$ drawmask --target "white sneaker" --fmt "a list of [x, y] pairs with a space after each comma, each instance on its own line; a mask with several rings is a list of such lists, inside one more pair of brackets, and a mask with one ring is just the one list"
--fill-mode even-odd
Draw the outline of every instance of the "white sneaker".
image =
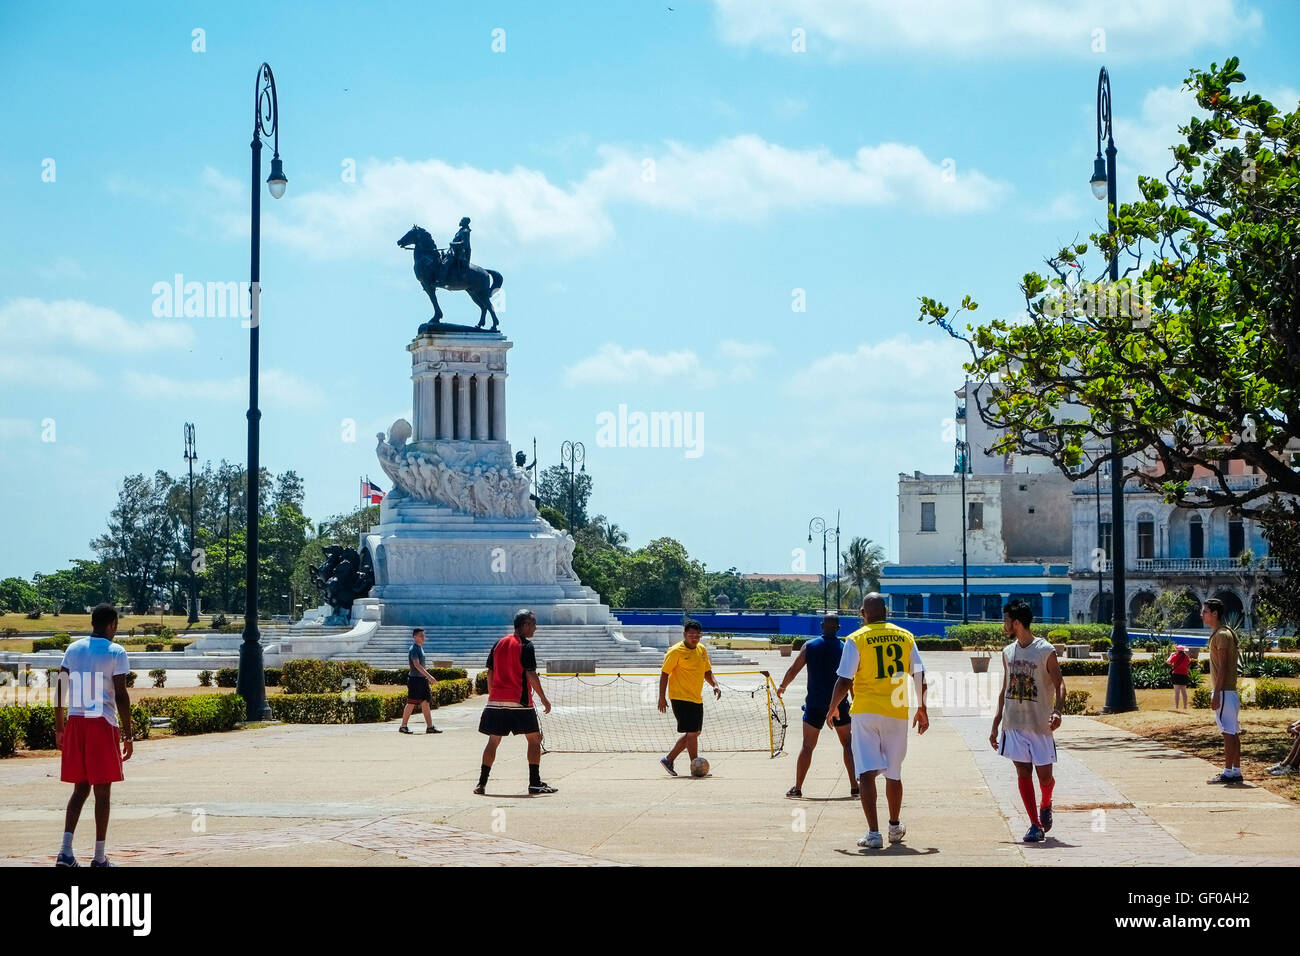
[[906, 834], [906, 826], [900, 822], [898, 825], [889, 825], [888, 838], [891, 844], [901, 842]]
[[1278, 766], [1269, 770], [1270, 775], [1277, 776], [1292, 776], [1297, 773], [1296, 769], [1289, 765], [1278, 765]]
[[879, 831], [870, 831], [859, 839], [857, 843], [859, 847], [871, 849], [879, 849], [883, 848], [883, 838]]

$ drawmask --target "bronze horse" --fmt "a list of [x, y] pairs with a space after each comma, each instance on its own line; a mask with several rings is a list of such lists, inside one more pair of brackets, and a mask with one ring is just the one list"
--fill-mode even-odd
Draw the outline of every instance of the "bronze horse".
[[463, 269], [456, 270], [439, 249], [428, 231], [414, 224], [398, 242], [399, 247], [413, 249], [414, 273], [433, 304], [435, 313], [431, 321], [420, 326], [419, 333], [425, 333], [441, 322], [443, 312], [436, 297], [437, 288], [467, 292], [481, 311], [476, 328], [482, 328], [488, 314], [492, 317], [491, 331], [496, 331], [499, 323], [491, 301], [491, 293], [502, 286], [504, 277], [498, 272], [467, 263]]

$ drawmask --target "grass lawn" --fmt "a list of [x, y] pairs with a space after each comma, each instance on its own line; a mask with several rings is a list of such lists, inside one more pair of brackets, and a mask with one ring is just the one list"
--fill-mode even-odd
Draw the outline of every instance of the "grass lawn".
[[[90, 635], [90, 614], [63, 613], [57, 616], [45, 614], [39, 619], [30, 619], [20, 613], [0, 614], [0, 633], [11, 626], [22, 633], [67, 633], [76, 637]], [[188, 628], [186, 615], [169, 615], [161, 617], [154, 615], [125, 615], [119, 618], [119, 636], [125, 638], [133, 626], [139, 635], [140, 625], [147, 623], [161, 623], [170, 627], [179, 635]], [[210, 616], [201, 617], [196, 629], [208, 629]]]

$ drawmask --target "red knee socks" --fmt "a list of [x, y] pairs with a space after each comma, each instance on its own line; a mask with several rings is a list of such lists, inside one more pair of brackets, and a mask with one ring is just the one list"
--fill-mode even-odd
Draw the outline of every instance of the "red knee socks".
[[1019, 790], [1025, 807], [1029, 815], [1032, 825], [1041, 826], [1037, 810], [1032, 776], [1018, 777]]
[[1044, 808], [1050, 808], [1052, 805], [1052, 795], [1054, 787], [1054, 779], [1046, 782], [1040, 782], [1041, 794], [1041, 806]]

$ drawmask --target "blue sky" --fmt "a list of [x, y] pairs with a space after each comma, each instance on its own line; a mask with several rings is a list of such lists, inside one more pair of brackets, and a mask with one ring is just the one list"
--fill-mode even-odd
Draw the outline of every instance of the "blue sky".
[[[1114, 89], [1121, 198], [1132, 197], [1137, 173], [1157, 173], [1193, 104], [1179, 88], [1189, 68], [1239, 55], [1251, 89], [1296, 104], [1298, 9], [1290, 3], [1196, 0], [879, 3], [874, 0], [674, 1], [616, 3], [320, 4], [8, 3], [0, 6], [0, 229], [0, 477], [10, 491], [0, 512], [0, 576], [48, 571], [89, 553], [127, 472], [183, 469], [183, 422], [195, 422], [200, 458], [244, 460], [247, 334], [237, 318], [156, 318], [154, 283], [247, 281], [249, 144], [257, 66], [266, 59], [276, 72], [287, 196], [262, 202], [262, 464], [304, 476], [307, 512], [316, 520], [355, 506], [358, 474], [380, 477], [372, 435], [411, 410], [407, 342], [431, 311], [396, 240], [416, 221], [445, 245], [462, 214], [474, 219], [474, 261], [506, 275], [502, 326], [514, 343], [507, 404], [510, 442], [555, 465], [562, 440], [583, 440], [596, 486], [592, 506], [626, 528], [634, 546], [670, 534], [713, 569], [788, 570], [812, 516], [840, 513], [844, 538], [866, 534], [896, 553], [897, 473], [951, 471], [950, 417], [961, 354], [916, 318], [916, 297], [975, 295], [984, 318], [1015, 312], [1018, 278], [1066, 241], [1093, 231], [1105, 212], [1089, 193], [1097, 68], [1108, 65]], [[702, 450], [599, 447], [596, 417], [624, 405], [631, 411], [680, 411], [703, 416]], [[441, 294], [448, 322], [478, 318], [466, 295]]]

